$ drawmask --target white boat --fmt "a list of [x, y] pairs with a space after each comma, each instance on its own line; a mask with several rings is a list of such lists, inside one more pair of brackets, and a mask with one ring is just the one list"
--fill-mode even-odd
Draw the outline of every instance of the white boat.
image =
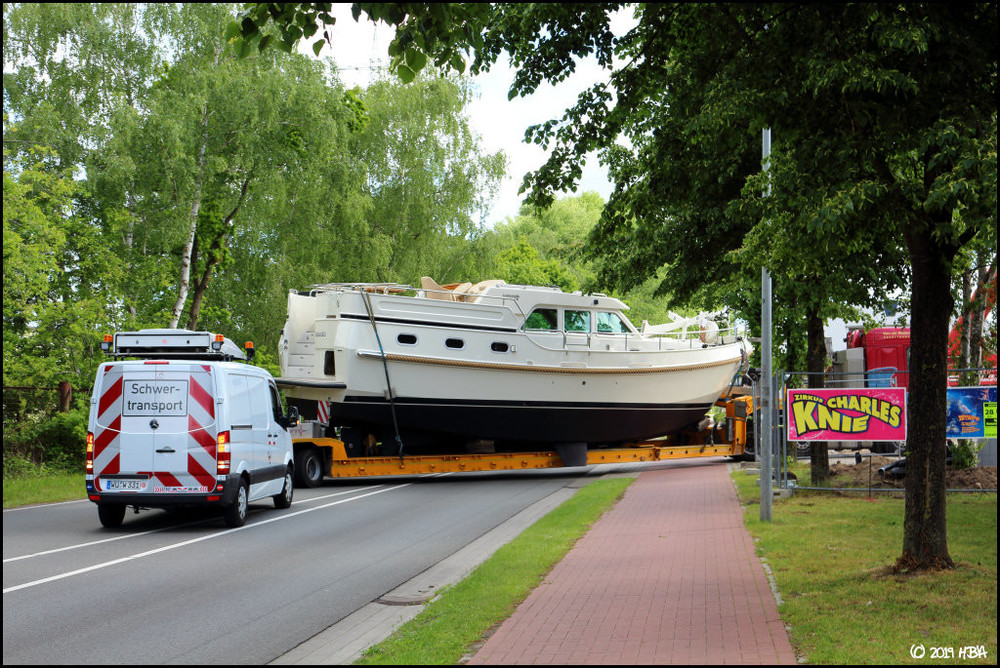
[[350, 454], [443, 453], [482, 448], [495, 452], [561, 447], [560, 452], [633, 442], [674, 433], [702, 420], [713, 403], [738, 377], [749, 354], [749, 343], [718, 330], [714, 322], [674, 317], [674, 323], [637, 329], [623, 313], [629, 308], [620, 300], [601, 294], [566, 293], [557, 288], [515, 285], [494, 281], [443, 287], [425, 277], [420, 288], [394, 284], [331, 284], [288, 294], [288, 316], [279, 345], [281, 377], [276, 380], [305, 418], [316, 416], [318, 402], [329, 402], [329, 425], [338, 431]]

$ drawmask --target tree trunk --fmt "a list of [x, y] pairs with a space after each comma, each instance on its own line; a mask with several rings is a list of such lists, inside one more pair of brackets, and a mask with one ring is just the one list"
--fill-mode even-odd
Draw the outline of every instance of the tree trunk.
[[969, 267], [962, 275], [962, 286], [963, 312], [960, 318], [960, 344], [958, 366], [960, 368], [970, 368], [971, 346], [971, 315], [973, 308], [973, 299], [972, 280], [973, 268]]
[[[825, 385], [824, 373], [826, 370], [826, 349], [823, 322], [816, 309], [810, 308], [806, 318], [807, 334], [807, 357], [808, 387], [814, 389], [822, 389]], [[814, 486], [822, 485], [829, 480], [830, 475], [828, 443], [824, 441], [810, 442], [810, 469], [811, 481]]]
[[192, 299], [189, 324], [189, 329], [195, 330], [200, 316], [200, 310], [204, 295], [215, 267], [221, 264], [223, 256], [222, 249], [226, 247], [231, 236], [235, 218], [245, 200], [249, 185], [253, 178], [254, 171], [252, 168], [245, 178], [242, 184], [239, 198], [231, 211], [223, 220], [222, 231], [214, 238], [205, 258], [205, 267], [201, 277], [197, 282]]
[[906, 236], [912, 268], [912, 317], [910, 363], [910, 379], [907, 410], [908, 422], [906, 482], [903, 549], [895, 567], [900, 570], [950, 568], [954, 566], [948, 550], [946, 523], [946, 423], [947, 355], [950, 318], [954, 307], [951, 285], [950, 262], [955, 253], [934, 240], [931, 233], [932, 225], [926, 225], [923, 230], [910, 232]]
[[983, 364], [983, 327], [991, 305], [991, 290], [994, 291], [992, 299], [995, 300], [996, 265], [988, 266], [981, 264], [978, 273], [978, 282], [975, 296], [973, 300], [972, 316], [970, 330], [970, 349], [969, 366], [973, 368], [981, 368]]
[[[198, 148], [198, 156], [196, 162], [197, 173], [195, 179], [195, 185], [190, 214], [190, 225], [187, 239], [182, 254], [180, 274], [177, 299], [171, 313], [169, 328], [176, 328], [181, 317], [190, 287], [191, 255], [195, 240], [202, 197], [202, 189], [205, 176], [207, 146], [209, 139], [209, 121], [212, 114], [206, 101], [203, 111], [201, 143]], [[214, 64], [217, 68], [219, 61], [219, 52], [215, 51]]]
[[203, 116], [203, 133], [197, 161], [197, 173], [195, 183], [195, 189], [190, 214], [190, 224], [187, 238], [182, 253], [180, 273], [177, 298], [171, 312], [171, 317], [168, 328], [176, 328], [178, 324], [189, 291], [193, 249], [197, 230], [198, 220], [202, 196], [202, 181], [204, 177], [205, 163], [205, 156], [207, 148], [208, 134], [207, 128], [210, 114], [206, 103]]

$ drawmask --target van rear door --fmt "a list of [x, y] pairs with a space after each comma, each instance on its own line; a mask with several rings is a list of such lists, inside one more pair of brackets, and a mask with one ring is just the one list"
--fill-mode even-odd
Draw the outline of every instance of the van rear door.
[[105, 493], [206, 494], [215, 487], [217, 434], [214, 380], [210, 366], [161, 362], [149, 362], [142, 364], [111, 365], [103, 379], [95, 437], [95, 483], [97, 490]]

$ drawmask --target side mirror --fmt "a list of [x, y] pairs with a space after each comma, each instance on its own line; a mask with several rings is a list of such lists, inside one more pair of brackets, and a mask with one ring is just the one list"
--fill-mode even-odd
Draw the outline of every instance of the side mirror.
[[287, 418], [289, 428], [296, 427], [300, 423], [300, 417], [297, 406], [291, 406], [289, 410], [289, 414]]

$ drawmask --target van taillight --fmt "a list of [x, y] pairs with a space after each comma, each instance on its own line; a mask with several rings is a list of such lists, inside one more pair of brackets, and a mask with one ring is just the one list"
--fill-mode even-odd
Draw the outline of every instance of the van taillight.
[[86, 474], [93, 474], [94, 466], [93, 467], [94, 445], [94, 436], [92, 432], [87, 432], [86, 439]]
[[228, 475], [231, 466], [230, 431], [223, 431], [218, 433], [217, 440], [217, 475]]

